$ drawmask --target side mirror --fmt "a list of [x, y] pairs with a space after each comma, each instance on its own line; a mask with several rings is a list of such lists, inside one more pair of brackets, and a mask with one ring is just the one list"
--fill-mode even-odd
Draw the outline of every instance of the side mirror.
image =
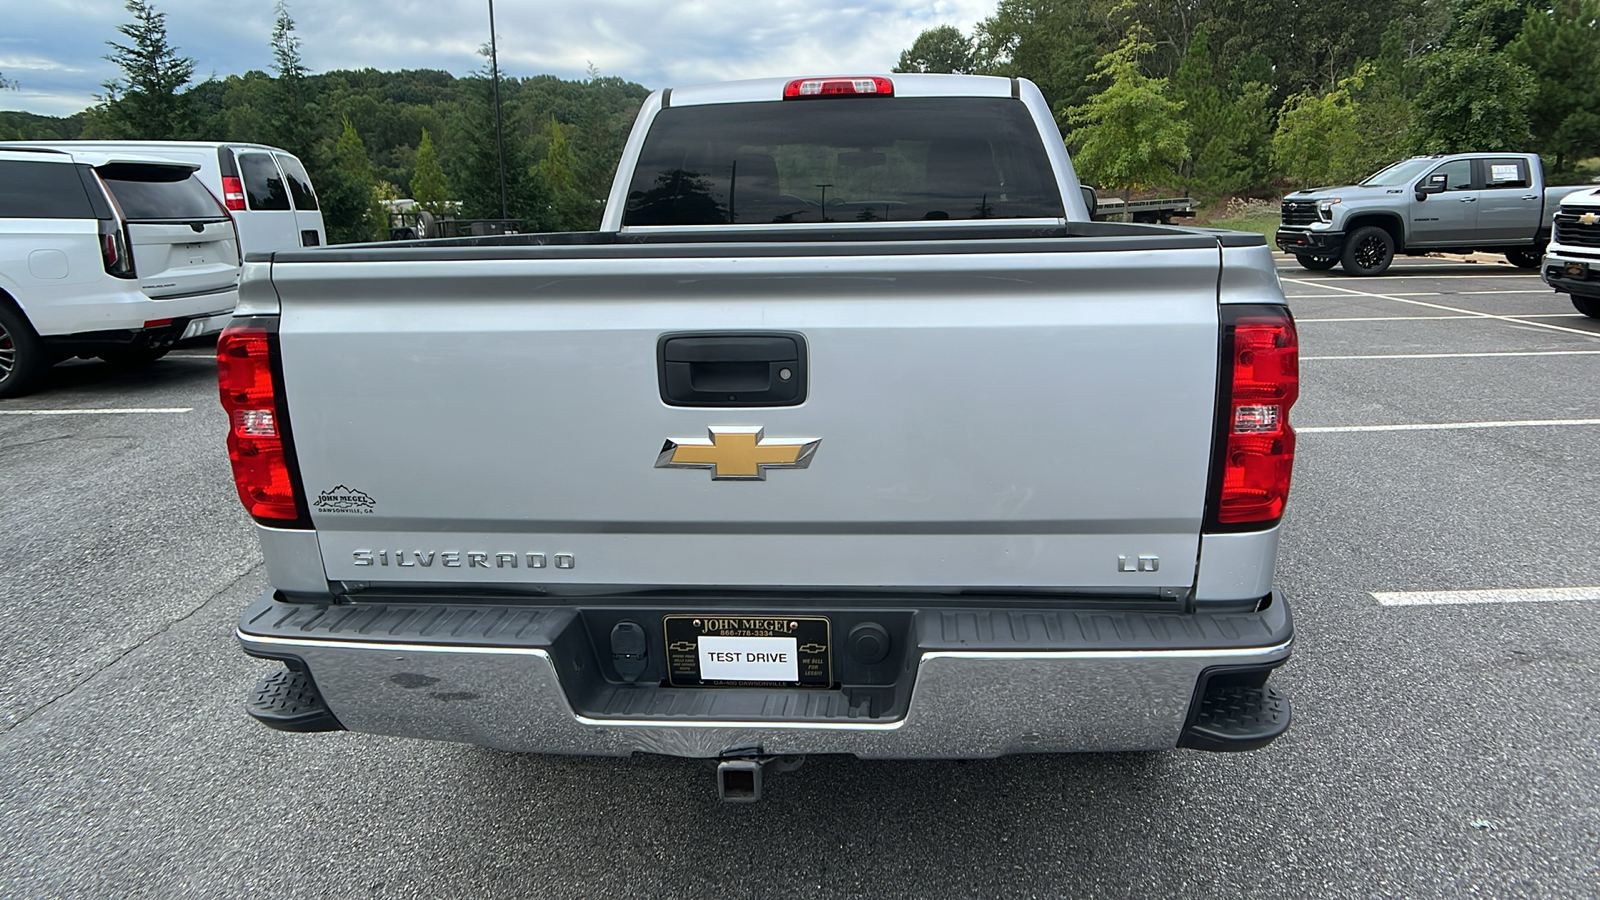
[[1432, 175], [1426, 181], [1417, 184], [1415, 190], [1416, 199], [1420, 201], [1425, 200], [1427, 195], [1441, 193], [1445, 191], [1447, 184], [1447, 175], [1441, 173]]
[[1096, 216], [1098, 208], [1098, 201], [1096, 187], [1089, 185], [1080, 185], [1080, 189], [1091, 220]]

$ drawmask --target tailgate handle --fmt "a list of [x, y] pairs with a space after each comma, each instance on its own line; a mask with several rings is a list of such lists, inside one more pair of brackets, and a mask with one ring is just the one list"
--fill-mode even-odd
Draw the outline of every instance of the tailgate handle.
[[663, 333], [658, 342], [658, 370], [661, 399], [669, 405], [703, 407], [794, 406], [804, 402], [807, 384], [806, 343], [799, 333]]

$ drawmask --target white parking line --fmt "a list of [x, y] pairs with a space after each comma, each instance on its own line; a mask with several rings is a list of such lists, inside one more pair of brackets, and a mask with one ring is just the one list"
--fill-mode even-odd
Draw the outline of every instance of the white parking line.
[[[1285, 294], [1286, 298], [1291, 300], [1300, 299], [1316, 299], [1347, 298], [1349, 294], [1339, 293], [1329, 294], [1303, 294], [1299, 295]], [[1433, 291], [1427, 292], [1398, 292], [1392, 296], [1439, 296], [1443, 292]]]
[[33, 416], [98, 415], [129, 414], [181, 414], [191, 412], [193, 408], [83, 408], [81, 409], [0, 409], [0, 415]]
[[[1341, 322], [1415, 321], [1460, 320], [1471, 320], [1483, 318], [1477, 315], [1439, 315], [1437, 316], [1391, 316], [1357, 317], [1295, 318], [1295, 324]], [[1534, 319], [1587, 318], [1581, 314], [1521, 314], [1504, 317], [1512, 319]]]
[[1538, 350], [1536, 351], [1496, 351], [1395, 354], [1337, 355], [1323, 356], [1301, 356], [1300, 361], [1375, 360], [1410, 359], [1484, 358], [1490, 357], [1566, 356], [1585, 355], [1600, 355], [1600, 350]]
[[[1301, 280], [1332, 288], [1334, 282], [1394, 282], [1396, 275], [1335, 275], [1318, 279], [1315, 275], [1302, 275]], [[1419, 279], [1426, 279], [1432, 282], [1448, 279], [1492, 279], [1496, 280], [1519, 279], [1531, 279], [1538, 280], [1539, 275], [1506, 274], [1506, 272], [1487, 272], [1481, 275], [1413, 275]]]
[[1368, 592], [1378, 603], [1385, 606], [1443, 605], [1508, 603], [1579, 601], [1600, 601], [1600, 587], [1567, 587], [1561, 588], [1496, 589], [1447, 591]]
[[[1484, 318], [1527, 327], [1544, 329], [1579, 335], [1589, 338], [1600, 338], [1600, 333], [1541, 322], [1516, 319], [1510, 316], [1493, 314], [1406, 298], [1398, 296], [1373, 293], [1329, 285], [1325, 285], [1352, 295], [1382, 299], [1463, 314], [1473, 317]], [[1282, 279], [1295, 283], [1310, 284], [1310, 282]]]
[[1600, 418], [1583, 419], [1562, 419], [1436, 423], [1418, 423], [1379, 425], [1315, 426], [1296, 426], [1294, 430], [1299, 434], [1387, 432], [1446, 430], [1462, 430], [1500, 428], [1590, 426], [1600, 425]]

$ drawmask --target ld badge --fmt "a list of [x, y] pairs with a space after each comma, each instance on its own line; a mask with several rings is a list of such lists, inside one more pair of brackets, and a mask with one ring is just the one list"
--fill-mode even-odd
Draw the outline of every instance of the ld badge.
[[808, 467], [820, 444], [820, 438], [765, 438], [761, 427], [713, 427], [708, 429], [709, 439], [667, 439], [654, 466], [660, 468], [700, 468], [712, 470], [712, 480], [766, 480], [766, 470], [774, 468], [802, 469]]

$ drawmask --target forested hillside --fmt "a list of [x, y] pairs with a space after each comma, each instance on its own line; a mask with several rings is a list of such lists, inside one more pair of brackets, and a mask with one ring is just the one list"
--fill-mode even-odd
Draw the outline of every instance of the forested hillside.
[[1244, 0], [999, 0], [995, 13], [967, 33], [948, 26], [924, 32], [899, 58], [898, 71], [961, 72], [1024, 76], [1036, 82], [1051, 102], [1082, 175], [1104, 187], [1122, 190], [1186, 188], [1201, 196], [1272, 194], [1290, 188], [1350, 181], [1411, 153], [1530, 149], [1543, 154], [1557, 181], [1589, 178], [1600, 168], [1600, 85], [1600, 0], [1319, 0], [1313, 3]]
[[[1234, 196], [1272, 197], [1298, 187], [1349, 181], [1407, 154], [1468, 150], [1531, 150], [1543, 154], [1555, 182], [1588, 180], [1600, 167], [1600, 0], [1320, 0], [1314, 4], [1264, 0], [999, 0], [994, 12], [967, 33], [949, 25], [923, 32], [900, 56], [895, 71], [979, 73], [1027, 77], [1044, 90], [1084, 178], [1114, 192], [1187, 191], [1206, 199]], [[164, 16], [146, 0], [129, 0], [130, 21], [107, 41], [124, 76], [107, 84], [103, 103], [65, 120], [19, 112], [0, 113], [0, 138], [171, 138], [257, 141], [291, 149], [306, 161], [322, 195], [330, 233], [338, 241], [386, 235], [385, 198], [411, 197], [438, 211], [454, 200], [465, 218], [501, 217], [489, 65], [466, 78], [439, 71], [305, 71], [292, 18], [282, 2], [269, 42], [275, 54], [272, 70], [193, 82], [193, 63], [167, 42]], [[578, 82], [543, 76], [501, 78], [509, 216], [530, 229], [581, 229], [595, 226], [627, 130], [648, 88], [593, 72]]]

